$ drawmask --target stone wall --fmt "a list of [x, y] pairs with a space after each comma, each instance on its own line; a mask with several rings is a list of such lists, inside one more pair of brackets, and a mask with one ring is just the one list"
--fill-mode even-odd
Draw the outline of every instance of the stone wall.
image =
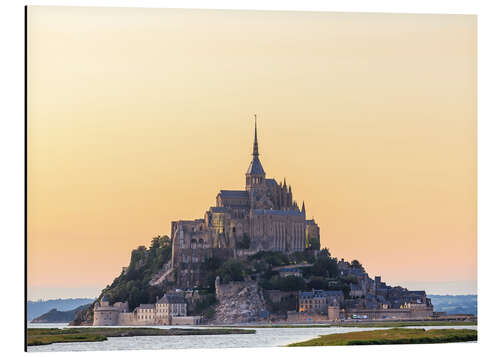
[[328, 320], [332, 321], [336, 321], [340, 319], [340, 310], [339, 306], [329, 306], [328, 309]]
[[171, 317], [171, 325], [198, 325], [201, 321], [201, 316], [175, 316]]
[[137, 319], [136, 321], [134, 313], [130, 312], [123, 312], [119, 314], [118, 319], [118, 323], [116, 324], [123, 326], [132, 326], [137, 324]]
[[319, 322], [325, 322], [329, 321], [329, 319], [328, 315], [324, 314], [320, 314], [312, 312], [306, 312], [288, 311], [287, 314], [287, 322], [292, 323], [296, 323]]
[[432, 308], [426, 309], [350, 309], [345, 312], [347, 318], [353, 315], [366, 315], [368, 319], [417, 319], [428, 318], [432, 317], [433, 313]]
[[173, 256], [173, 261], [172, 278], [175, 279], [176, 287], [184, 289], [189, 288], [193, 288], [199, 285], [205, 278], [206, 271], [203, 268], [206, 261], [211, 258], [216, 258], [224, 261], [230, 258], [234, 257], [234, 250], [229, 248], [177, 248]]

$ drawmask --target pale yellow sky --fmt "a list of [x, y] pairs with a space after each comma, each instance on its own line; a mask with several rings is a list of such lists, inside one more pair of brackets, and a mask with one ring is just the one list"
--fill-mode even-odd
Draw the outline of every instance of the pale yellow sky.
[[41, 297], [87, 288], [96, 292], [112, 280], [128, 262], [131, 250], [158, 234], [170, 234], [170, 221], [202, 217], [220, 189], [242, 189], [251, 154], [253, 113], [258, 113], [261, 160], [268, 176], [291, 183], [297, 201], [305, 200], [308, 214], [320, 223], [323, 244], [336, 256], [360, 260], [372, 275], [379, 275], [391, 283], [422, 282], [450, 284], [458, 292], [476, 292], [476, 16], [455, 15], [421, 15], [102, 8], [29, 7], [28, 16], [28, 296]]

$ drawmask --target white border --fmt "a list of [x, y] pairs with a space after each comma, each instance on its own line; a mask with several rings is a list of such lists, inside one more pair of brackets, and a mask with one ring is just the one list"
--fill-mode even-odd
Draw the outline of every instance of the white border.
[[[161, 351], [97, 352], [93, 355], [116, 356], [120, 354], [158, 356], [167, 354], [175, 356], [197, 356], [200, 352], [208, 356], [250, 356], [254, 354], [274, 354], [282, 356], [301, 356], [312, 353], [322, 356], [345, 353], [352, 355], [394, 356], [403, 354], [410, 356], [427, 354], [490, 355], [489, 350], [497, 350], [495, 322], [498, 323], [496, 306], [499, 294], [497, 271], [497, 258], [500, 238], [498, 205], [500, 201], [499, 136], [500, 105], [498, 88], [500, 81], [499, 27], [500, 15], [499, 7], [495, 1], [425, 0], [414, 1], [408, 0], [352, 0], [343, 2], [311, 0], [294, 1], [261, 0], [219, 1], [116, 0], [72, 1], [30, 1], [4, 0], [1, 4], [0, 16], [1, 36], [1, 112], [0, 149], [2, 161], [0, 217], [3, 247], [1, 256], [2, 290], [2, 299], [0, 307], [2, 311], [2, 349], [10, 355], [23, 353], [23, 302], [24, 279], [23, 272], [24, 210], [23, 206], [24, 178], [23, 168], [24, 152], [23, 142], [24, 114], [24, 52], [24, 4], [45, 5], [201, 8], [318, 11], [474, 14], [478, 14], [478, 116], [479, 174], [478, 178], [479, 230], [479, 277], [478, 281], [479, 301], [479, 344], [424, 345], [418, 346], [386, 346], [280, 349], [248, 349]], [[66, 356], [65, 352], [56, 356]]]

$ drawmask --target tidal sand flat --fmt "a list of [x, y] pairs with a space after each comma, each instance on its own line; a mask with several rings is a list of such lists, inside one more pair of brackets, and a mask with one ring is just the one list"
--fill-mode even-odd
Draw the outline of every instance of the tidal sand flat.
[[392, 344], [419, 344], [436, 343], [459, 342], [477, 341], [477, 330], [467, 329], [435, 329], [429, 330], [421, 329], [391, 328], [393, 329], [365, 331], [336, 334], [325, 335], [306, 341], [297, 343], [289, 344], [288, 347], [311, 346], [327, 346], [350, 345], [369, 345]]
[[27, 342], [28, 346], [45, 345], [54, 343], [75, 342], [92, 342], [105, 341], [109, 337], [123, 337], [146, 336], [177, 336], [200, 335], [219, 335], [242, 334], [254, 334], [256, 330], [246, 329], [232, 329], [228, 328], [212, 329], [199, 329], [173, 328], [169, 329], [147, 328], [55, 328], [28, 328], [27, 335]]

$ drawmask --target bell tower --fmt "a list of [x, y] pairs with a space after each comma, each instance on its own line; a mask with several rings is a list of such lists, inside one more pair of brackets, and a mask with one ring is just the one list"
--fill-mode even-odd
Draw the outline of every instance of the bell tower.
[[253, 158], [248, 169], [246, 173], [246, 190], [249, 191], [262, 185], [264, 185], [265, 176], [265, 172], [259, 159], [257, 132], [256, 115], [254, 115], [255, 124], [254, 135], [253, 153], [252, 154]]

